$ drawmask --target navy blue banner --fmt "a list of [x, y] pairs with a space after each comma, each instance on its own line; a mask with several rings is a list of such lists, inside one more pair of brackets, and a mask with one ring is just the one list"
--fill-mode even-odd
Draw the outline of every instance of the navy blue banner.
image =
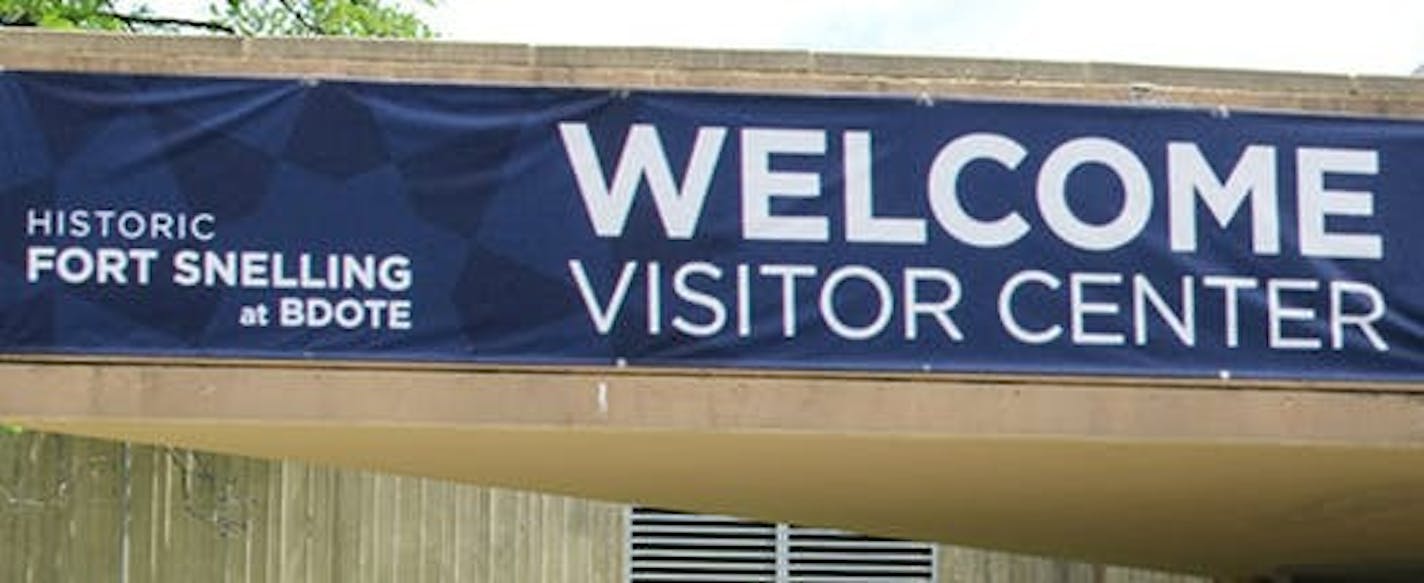
[[52, 74], [0, 73], [0, 350], [7, 352], [634, 365], [1396, 380], [1424, 379], [1424, 274], [1415, 255], [1424, 247], [1424, 125], [1403, 121], [1149, 108], [650, 92]]

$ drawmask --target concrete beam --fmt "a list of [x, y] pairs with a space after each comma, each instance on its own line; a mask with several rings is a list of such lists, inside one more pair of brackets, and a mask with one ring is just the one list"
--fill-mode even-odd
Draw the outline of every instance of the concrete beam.
[[1424, 79], [1396, 77], [1254, 72], [1112, 64], [839, 54], [802, 51], [737, 51], [652, 48], [603, 48], [380, 40], [119, 35], [6, 29], [0, 31], [0, 67], [31, 70], [129, 72], [133, 73], [342, 78], [462, 83], [602, 87], [639, 90], [682, 89], [792, 93], [844, 93], [944, 98], [967, 97], [1089, 102], [1143, 103], [1179, 107], [1224, 107], [1417, 117], [1424, 113]]
[[[135, 359], [70, 359], [14, 354], [0, 359], [0, 418], [40, 428], [261, 456], [282, 457], [688, 509], [730, 513], [1100, 561], [1231, 575], [1271, 573], [1286, 565], [1424, 563], [1418, 525], [1424, 524], [1424, 398], [1422, 385], [1101, 378], [779, 373], [721, 370], [581, 369]], [[1424, 80], [1144, 67], [1128, 65], [892, 57], [791, 52], [552, 47], [387, 41], [132, 36], [0, 30], [0, 67], [26, 70], [279, 77], [720, 91], [1130, 103], [1164, 107], [1247, 108], [1403, 117], [1424, 117]]]

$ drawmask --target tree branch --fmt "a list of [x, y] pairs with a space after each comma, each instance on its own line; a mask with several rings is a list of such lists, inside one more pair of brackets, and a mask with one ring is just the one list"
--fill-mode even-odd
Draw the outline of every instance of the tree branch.
[[[117, 13], [117, 9], [113, 4], [112, 0], [101, 0], [102, 9], [98, 12]], [[120, 21], [124, 28], [128, 32], [136, 32], [137, 25], [134, 22]]]
[[324, 35], [328, 33], [317, 23], [308, 20], [304, 14], [296, 7], [291, 4], [290, 0], [279, 0], [279, 2], [284, 9], [295, 18], [298, 23], [317, 35]]
[[102, 16], [113, 18], [127, 25], [176, 26], [201, 29], [210, 31], [236, 35], [238, 30], [230, 26], [218, 22], [194, 20], [181, 18], [153, 17], [112, 12], [100, 12]]

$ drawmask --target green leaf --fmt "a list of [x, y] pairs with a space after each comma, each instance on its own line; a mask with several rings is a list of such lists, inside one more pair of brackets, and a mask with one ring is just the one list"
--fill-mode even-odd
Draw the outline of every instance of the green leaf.
[[214, 33], [215, 23], [244, 35], [316, 36], [321, 35], [421, 38], [432, 38], [433, 32], [407, 6], [435, 6], [438, 0], [408, 0], [404, 3], [393, 0], [207, 0], [209, 22], [178, 24], [154, 22], [175, 16], [155, 11], [145, 4], [124, 4], [118, 13], [110, 0], [0, 0], [0, 23], [29, 24], [52, 28], [77, 28], [150, 32], [181, 32]]
[[43, 28], [58, 29], [70, 29], [77, 28], [77, 23], [64, 15], [52, 11], [40, 15], [37, 21], [38, 26]]

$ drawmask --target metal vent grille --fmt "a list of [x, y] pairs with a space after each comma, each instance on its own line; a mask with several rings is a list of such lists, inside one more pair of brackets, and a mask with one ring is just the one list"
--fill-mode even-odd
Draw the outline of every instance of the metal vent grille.
[[753, 522], [723, 516], [688, 514], [635, 507], [629, 513], [629, 583], [716, 582], [759, 583], [934, 583], [936, 554], [932, 544], [875, 538], [836, 530], [794, 527], [790, 525]]

